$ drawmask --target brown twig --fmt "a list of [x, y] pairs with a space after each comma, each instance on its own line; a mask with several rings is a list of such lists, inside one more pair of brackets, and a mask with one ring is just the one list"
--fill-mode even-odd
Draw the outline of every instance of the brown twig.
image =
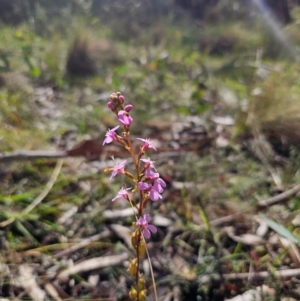
[[74, 245], [69, 248], [62, 251], [56, 254], [55, 255], [56, 258], [60, 258], [66, 255], [72, 254], [71, 253], [83, 248], [86, 247], [92, 243], [97, 241], [101, 239], [109, 236], [110, 232], [111, 231], [105, 230], [104, 232], [97, 234], [82, 241]]
[[265, 271], [258, 272], [240, 273], [235, 273], [219, 275], [209, 275], [202, 277], [200, 281], [201, 281], [202, 284], [210, 282], [212, 280], [219, 282], [226, 280], [229, 281], [238, 281], [242, 280], [255, 281], [260, 281], [264, 280], [272, 274], [273, 276], [277, 278], [284, 279], [295, 277], [299, 277], [300, 273], [300, 268], [296, 269], [292, 269], [272, 271], [273, 272]]
[[287, 201], [290, 198], [296, 195], [300, 190], [300, 185], [297, 185], [291, 189], [284, 192], [268, 199], [261, 201], [258, 203], [257, 208], [259, 210], [261, 210], [277, 204], [280, 203]]
[[6, 162], [15, 161], [28, 160], [46, 158], [63, 158], [68, 156], [68, 153], [65, 151], [32, 151], [24, 150], [22, 151], [18, 151], [10, 153], [6, 153], [0, 154], [0, 162]]

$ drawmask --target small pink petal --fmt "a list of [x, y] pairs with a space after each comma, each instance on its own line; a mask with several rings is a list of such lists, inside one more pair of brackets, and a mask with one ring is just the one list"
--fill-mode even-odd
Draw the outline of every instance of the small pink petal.
[[144, 214], [144, 220], [147, 224], [148, 223], [150, 219], [150, 215], [148, 214]]
[[149, 229], [152, 233], [156, 233], [157, 232], [157, 228], [153, 225], [148, 225], [147, 229]]
[[143, 182], [139, 182], [138, 184], [138, 188], [143, 191], [145, 191], [151, 189], [152, 185], [148, 183]]
[[145, 238], [149, 239], [151, 236], [151, 235], [150, 231], [146, 228], [143, 230], [143, 234]]
[[151, 200], [154, 201], [158, 201], [159, 199], [163, 199], [162, 198], [161, 194], [156, 191], [157, 190], [151, 189], [150, 193], [149, 195]]

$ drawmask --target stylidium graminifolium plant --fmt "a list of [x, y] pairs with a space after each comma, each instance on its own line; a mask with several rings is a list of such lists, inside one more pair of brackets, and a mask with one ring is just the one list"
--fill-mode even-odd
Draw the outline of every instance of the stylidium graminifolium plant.
[[[119, 92], [112, 94], [107, 105], [110, 110], [115, 113], [123, 129], [122, 136], [118, 135], [117, 130], [121, 127], [119, 125], [107, 131], [102, 145], [114, 142], [121, 144], [129, 153], [129, 155], [132, 159], [134, 167], [134, 172], [130, 173], [126, 168], [127, 160], [123, 160], [112, 168], [105, 169], [105, 174], [111, 173], [110, 178], [111, 180], [119, 174], [123, 174], [132, 181], [133, 188], [121, 187], [117, 195], [111, 200], [123, 199], [127, 200], [131, 207], [135, 207], [137, 211], [137, 220], [133, 223], [135, 229], [131, 236], [131, 243], [135, 251], [136, 257], [130, 260], [128, 271], [135, 279], [135, 286], [131, 287], [129, 294], [130, 299], [134, 301], [142, 301], [146, 300], [146, 294], [145, 279], [143, 275], [140, 271], [140, 261], [144, 256], [146, 252], [145, 239], [150, 239], [152, 233], [156, 233], [157, 229], [154, 225], [150, 224], [150, 215], [144, 212], [147, 204], [149, 200], [155, 202], [162, 199], [162, 194], [166, 184], [157, 171], [154, 162], [149, 158], [143, 158], [148, 149], [157, 150], [150, 139], [136, 138], [141, 144], [138, 152], [135, 152], [130, 135], [130, 129], [133, 119], [130, 114], [133, 107], [131, 104], [125, 104], [125, 97]], [[138, 194], [138, 198], [133, 197]]]

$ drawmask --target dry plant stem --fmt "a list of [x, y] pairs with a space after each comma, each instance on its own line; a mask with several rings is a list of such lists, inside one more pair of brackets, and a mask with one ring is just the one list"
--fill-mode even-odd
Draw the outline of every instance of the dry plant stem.
[[[263, 280], [267, 278], [271, 273], [267, 271], [263, 271], [261, 272], [241, 273], [231, 274], [227, 274], [223, 275], [224, 278], [228, 280]], [[286, 270], [280, 270], [272, 272], [273, 275], [278, 278], [287, 278], [296, 277], [300, 275], [300, 269], [288, 269]]]
[[57, 279], [67, 279], [70, 275], [101, 268], [110, 267], [124, 263], [124, 261], [128, 259], [128, 254], [126, 253], [120, 253], [122, 254], [115, 255], [105, 256], [88, 259], [75, 264], [75, 265], [69, 267], [62, 271], [57, 275]]
[[270, 198], [259, 202], [257, 206], [258, 210], [261, 210], [286, 201], [290, 198], [296, 195], [300, 190], [300, 185], [296, 185], [296, 186], [282, 193]]
[[[57, 179], [58, 176], [61, 170], [63, 163], [63, 159], [59, 159], [61, 160], [58, 160], [54, 169], [51, 175], [50, 179], [38, 197], [27, 207], [22, 211], [21, 215], [23, 216], [27, 214], [35, 208], [48, 194], [52, 188]], [[0, 227], [4, 227], [14, 222], [16, 218], [14, 217], [0, 223]]]
[[67, 151], [38, 151], [40, 150], [34, 151], [24, 150], [22, 151], [18, 151], [10, 153], [6, 153], [0, 154], [0, 162], [6, 162], [15, 161], [28, 160], [46, 158], [62, 158], [67, 157], [69, 156]]
[[277, 278], [282, 279], [286, 279], [294, 277], [299, 277], [300, 275], [300, 268], [296, 269], [292, 269], [272, 271], [272, 273], [268, 271], [257, 272], [241, 273], [222, 274], [220, 275], [203, 276], [199, 281], [203, 284], [211, 282], [211, 280], [213, 280], [217, 282], [230, 281], [241, 281], [245, 280], [250, 281], [262, 281], [269, 277], [271, 274]]
[[86, 247], [92, 243], [97, 241], [105, 237], [108, 237], [110, 233], [110, 231], [106, 230], [105, 231], [99, 234], [97, 234], [82, 241], [74, 245], [69, 248], [58, 253], [54, 255], [56, 258], [60, 258], [71, 253], [76, 251], [82, 248]]
[[49, 282], [47, 282], [44, 286], [45, 289], [50, 296], [56, 301], [63, 301], [63, 299], [61, 299], [55, 287]]

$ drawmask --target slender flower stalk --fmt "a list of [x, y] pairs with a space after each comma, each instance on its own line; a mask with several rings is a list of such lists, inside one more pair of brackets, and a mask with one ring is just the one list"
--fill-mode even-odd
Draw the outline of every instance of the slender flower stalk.
[[[125, 97], [119, 92], [111, 94], [107, 107], [116, 115], [118, 120], [123, 128], [122, 136], [118, 136], [116, 132], [120, 126], [119, 124], [106, 132], [103, 145], [115, 142], [121, 145], [129, 152], [129, 156], [132, 158], [135, 172], [131, 173], [127, 170], [127, 160], [123, 160], [112, 168], [105, 169], [105, 173], [111, 172], [110, 180], [121, 174], [125, 176], [132, 182], [133, 188], [122, 187], [112, 201], [119, 199], [126, 200], [129, 204], [137, 209], [136, 221], [134, 224], [135, 228], [131, 236], [131, 242], [136, 254], [135, 258], [131, 259], [128, 269], [128, 273], [134, 277], [136, 284], [130, 289], [129, 298], [133, 301], [145, 301], [147, 293], [145, 279], [143, 275], [140, 271], [140, 261], [144, 256], [146, 252], [145, 239], [150, 239], [152, 234], [157, 233], [157, 228], [149, 222], [151, 218], [149, 214], [145, 213], [147, 202], [150, 200], [155, 202], [162, 199], [162, 194], [166, 184], [160, 177], [153, 161], [149, 158], [143, 158], [147, 150], [152, 149], [156, 151], [156, 148], [150, 139], [136, 138], [143, 143], [140, 147], [138, 154], [135, 152], [130, 135], [130, 128], [134, 120], [130, 114], [133, 109], [132, 104], [125, 104]], [[138, 192], [139, 202], [134, 201], [136, 192]]]

